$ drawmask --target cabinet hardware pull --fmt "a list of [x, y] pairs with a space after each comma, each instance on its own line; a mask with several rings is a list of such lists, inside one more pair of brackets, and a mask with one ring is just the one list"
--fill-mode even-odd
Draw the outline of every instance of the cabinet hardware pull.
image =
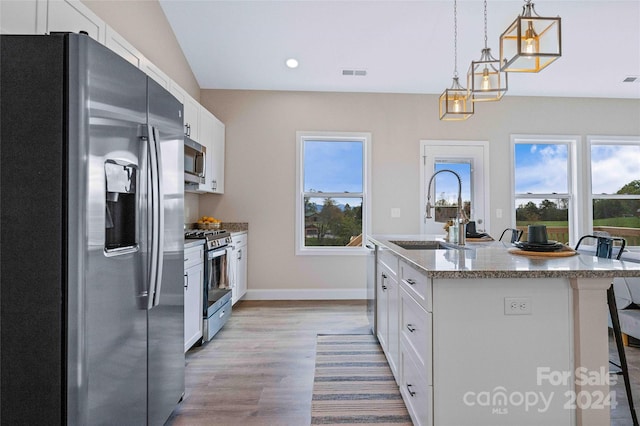
[[184, 274], [185, 279], [186, 278], [184, 286], [185, 289], [188, 289], [189, 282], [189, 278], [188, 274]]
[[412, 279], [408, 278], [406, 281], [407, 283], [411, 285], [415, 285], [416, 282]]
[[382, 289], [384, 292], [387, 288], [385, 285], [382, 285]]
[[411, 333], [415, 332], [416, 328], [411, 324], [407, 324], [406, 327]]
[[407, 384], [406, 386], [410, 396], [413, 397], [416, 395], [416, 392], [412, 391], [411, 389], [413, 385], [411, 384]]

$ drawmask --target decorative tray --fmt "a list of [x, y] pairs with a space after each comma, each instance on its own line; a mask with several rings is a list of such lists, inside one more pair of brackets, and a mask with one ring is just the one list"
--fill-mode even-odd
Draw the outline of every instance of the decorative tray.
[[572, 256], [578, 254], [578, 252], [568, 246], [561, 244], [561, 248], [557, 249], [554, 251], [536, 251], [526, 250], [518, 248], [511, 248], [507, 251], [512, 254], [527, 256], [546, 257], [567, 257]]

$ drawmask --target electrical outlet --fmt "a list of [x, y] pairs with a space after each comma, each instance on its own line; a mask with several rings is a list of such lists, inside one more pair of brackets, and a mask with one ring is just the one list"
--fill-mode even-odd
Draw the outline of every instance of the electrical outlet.
[[391, 211], [391, 218], [400, 218], [401, 214], [401, 212], [400, 208], [392, 208]]
[[504, 311], [505, 315], [532, 315], [532, 303], [530, 297], [504, 297]]

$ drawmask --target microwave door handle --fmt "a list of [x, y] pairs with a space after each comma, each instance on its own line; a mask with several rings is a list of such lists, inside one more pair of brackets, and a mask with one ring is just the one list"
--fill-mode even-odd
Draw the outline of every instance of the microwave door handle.
[[200, 174], [199, 173], [199, 177], [204, 178], [206, 177], [206, 152], [202, 152], [201, 154], [202, 158], [202, 170]]
[[164, 245], [164, 230], [165, 226], [164, 205], [163, 171], [163, 167], [160, 143], [159, 131], [154, 126], [153, 131], [153, 137], [155, 149], [155, 155], [157, 174], [157, 178], [156, 187], [157, 191], [156, 204], [158, 223], [158, 233], [157, 238], [156, 257], [157, 266], [155, 290], [153, 297], [153, 306], [157, 306], [159, 303], [163, 273]]

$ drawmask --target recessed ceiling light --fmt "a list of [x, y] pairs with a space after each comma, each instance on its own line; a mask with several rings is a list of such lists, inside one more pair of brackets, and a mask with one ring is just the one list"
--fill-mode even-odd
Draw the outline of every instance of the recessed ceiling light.
[[290, 58], [286, 60], [286, 66], [292, 69], [297, 68], [299, 64], [297, 60], [293, 58]]

